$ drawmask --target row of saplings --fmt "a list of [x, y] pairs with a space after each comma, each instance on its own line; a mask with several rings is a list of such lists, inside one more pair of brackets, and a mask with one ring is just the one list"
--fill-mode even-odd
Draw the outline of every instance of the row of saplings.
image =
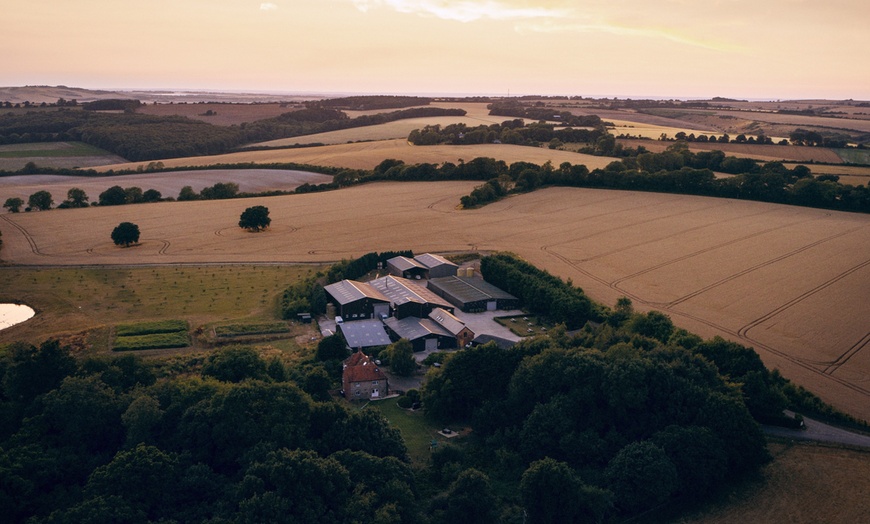
[[[271, 223], [268, 207], [262, 206], [253, 206], [246, 209], [240, 216], [239, 227], [252, 232], [258, 232], [267, 229]], [[114, 228], [111, 234], [111, 238], [115, 245], [126, 247], [139, 243], [140, 234], [139, 225], [129, 222], [122, 222]]]

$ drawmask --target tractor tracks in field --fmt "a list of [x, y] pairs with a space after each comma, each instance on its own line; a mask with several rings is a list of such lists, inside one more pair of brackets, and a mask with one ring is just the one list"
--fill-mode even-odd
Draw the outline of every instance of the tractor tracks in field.
[[51, 256], [41, 252], [38, 245], [33, 237], [26, 228], [17, 223], [6, 216], [0, 214], [0, 217], [8, 223], [13, 227], [19, 231], [28, 243], [32, 253], [41, 256]]

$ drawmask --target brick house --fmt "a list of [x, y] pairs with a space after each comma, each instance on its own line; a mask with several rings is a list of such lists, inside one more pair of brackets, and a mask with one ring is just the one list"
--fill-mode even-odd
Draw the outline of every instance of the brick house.
[[344, 361], [342, 377], [343, 393], [346, 400], [376, 399], [387, 395], [389, 391], [388, 380], [384, 372], [362, 351], [358, 351]]

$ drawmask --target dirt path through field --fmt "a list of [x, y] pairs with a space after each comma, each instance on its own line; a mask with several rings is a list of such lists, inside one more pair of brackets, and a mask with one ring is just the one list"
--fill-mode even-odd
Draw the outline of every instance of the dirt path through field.
[[[406, 249], [437, 252], [510, 250], [585, 289], [595, 300], [612, 305], [620, 295], [630, 297], [638, 310], [658, 309], [670, 315], [676, 324], [706, 337], [718, 335], [755, 347], [766, 363], [843, 410], [866, 420], [870, 415], [870, 216], [762, 203], [677, 195], [564, 188], [553, 188], [510, 198], [477, 210], [457, 210], [458, 199], [477, 185], [472, 182], [442, 183], [378, 183], [325, 193], [224, 201], [172, 203], [0, 215], [4, 260], [17, 264], [33, 265], [50, 264], [73, 265], [235, 262], [260, 263], [321, 262], [355, 257], [367, 252]], [[252, 205], [268, 206], [273, 226], [265, 233], [247, 233], [236, 226], [241, 212]], [[108, 235], [121, 220], [137, 223], [142, 231], [141, 244], [124, 250], [113, 245]]]

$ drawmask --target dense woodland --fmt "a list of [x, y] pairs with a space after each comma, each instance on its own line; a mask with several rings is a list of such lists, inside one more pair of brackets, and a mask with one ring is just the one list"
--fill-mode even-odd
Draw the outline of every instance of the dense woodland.
[[[105, 522], [121, 523], [192, 522], [408, 523], [503, 522], [507, 523], [620, 522], [635, 516], [648, 521], [693, 507], [755, 471], [769, 459], [757, 421], [790, 424], [782, 409], [813, 410], [819, 401], [765, 368], [755, 351], [720, 339], [705, 340], [675, 327], [667, 316], [655, 312], [639, 314], [624, 297], [611, 309], [593, 302], [571, 314], [592, 314], [597, 321], [569, 334], [563, 326], [502, 351], [494, 343], [440, 355], [443, 366], [430, 371], [421, 396], [426, 415], [434, 423], [468, 425], [474, 430], [463, 441], [438, 447], [425, 464], [411, 464], [403, 438], [376, 410], [361, 409], [329, 394], [338, 387], [342, 360], [349, 354], [337, 336], [322, 339], [314, 353], [290, 366], [277, 358], [264, 359], [251, 347], [229, 347], [167, 366], [131, 355], [76, 357], [52, 339], [36, 347], [17, 342], [0, 348], [0, 505], [8, 522], [52, 523]], [[588, 301], [582, 291], [507, 253], [485, 259], [484, 276], [510, 286], [518, 271], [529, 273], [525, 300]], [[373, 253], [335, 265], [322, 279], [358, 278], [395, 253]]]
[[378, 124], [408, 118], [436, 116], [463, 116], [465, 110], [428, 107], [421, 107], [349, 118], [344, 112], [326, 107], [313, 106], [275, 117], [237, 126], [223, 127], [179, 116], [157, 116], [137, 114], [130, 110], [118, 113], [108, 113], [67, 108], [52, 110], [12, 111], [0, 115], [0, 144], [63, 141], [80, 141], [105, 150], [131, 161], [142, 161], [226, 153], [249, 143]]

